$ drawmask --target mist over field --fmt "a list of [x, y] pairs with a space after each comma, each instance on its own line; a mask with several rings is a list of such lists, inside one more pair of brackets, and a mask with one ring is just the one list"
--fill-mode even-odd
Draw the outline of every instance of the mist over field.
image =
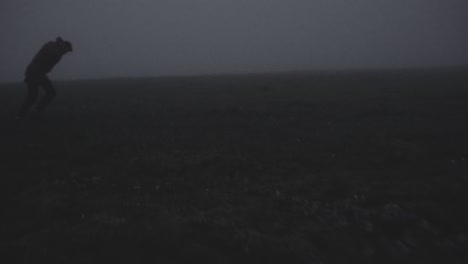
[[468, 263], [468, 124], [468, 35], [467, 24], [468, 2], [460, 0], [353, 0], [287, 0], [171, 0], [149, 1], [3, 0], [0, 4], [0, 187], [3, 214], [0, 221], [0, 258], [17, 263], [304, 263]]
[[52, 74], [53, 79], [82, 79], [112, 77], [187, 75], [330, 69], [432, 67], [462, 65], [468, 64], [468, 17], [468, 3], [463, 0], [404, 0], [388, 1], [360, 0], [356, 1], [330, 0], [311, 1], [301, 0], [284, 1], [280, 0], [202, 0], [198, 1], [184, 0], [159, 1], [141, 0], [130, 1], [116, 0], [44, 0], [40, 1], [24, 0], [5, 0], [0, 3], [0, 70], [0, 81], [21, 81], [26, 67], [41, 45], [60, 36], [74, 43], [75, 51], [67, 55]]

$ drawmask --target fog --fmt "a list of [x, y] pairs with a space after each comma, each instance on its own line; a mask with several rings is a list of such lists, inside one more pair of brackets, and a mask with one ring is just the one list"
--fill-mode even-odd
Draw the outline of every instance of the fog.
[[468, 2], [464, 0], [321, 0], [314, 1], [306, 0], [136, 0], [129, 1], [116, 0], [2, 0], [0, 4], [0, 81], [21, 81], [26, 67], [41, 45], [60, 36], [73, 43], [74, 52], [66, 55], [50, 75], [55, 79], [78, 79], [95, 78], [259, 72], [328, 69], [422, 67], [435, 67], [468, 64]]

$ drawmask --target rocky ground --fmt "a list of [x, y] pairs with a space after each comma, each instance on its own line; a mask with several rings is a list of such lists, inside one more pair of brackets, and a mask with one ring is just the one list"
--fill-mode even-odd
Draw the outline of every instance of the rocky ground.
[[468, 79], [461, 72], [391, 72], [344, 74], [231, 76], [58, 82], [58, 97], [43, 120], [16, 121], [12, 118], [26, 88], [16, 84], [0, 86], [2, 128], [0, 169], [3, 213], [0, 239], [2, 254], [18, 263], [98, 263], [110, 261], [121, 263], [182, 263], [200, 261], [208, 263], [465, 263], [468, 259], [468, 214], [466, 209], [468, 178], [468, 127], [465, 122], [468, 111]]

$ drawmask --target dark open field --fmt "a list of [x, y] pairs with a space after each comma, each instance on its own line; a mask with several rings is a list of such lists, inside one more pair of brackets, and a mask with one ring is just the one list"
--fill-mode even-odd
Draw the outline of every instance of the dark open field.
[[1, 125], [0, 172], [2, 207], [0, 243], [3, 256], [16, 259], [18, 263], [190, 263], [198, 261], [209, 263], [468, 263], [468, 122], [468, 71], [428, 71], [413, 71], [259, 75], [243, 76], [183, 77], [56, 82], [58, 96], [42, 121], [17, 121], [13, 118], [26, 92], [22, 84], [0, 84], [0, 115]]

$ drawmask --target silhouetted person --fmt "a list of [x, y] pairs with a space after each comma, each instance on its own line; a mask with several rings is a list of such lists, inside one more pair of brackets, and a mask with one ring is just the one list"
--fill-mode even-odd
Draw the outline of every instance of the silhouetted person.
[[60, 36], [55, 41], [51, 41], [45, 44], [39, 51], [28, 66], [25, 73], [25, 82], [27, 86], [28, 92], [27, 96], [19, 112], [19, 118], [24, 118], [30, 111], [37, 99], [40, 85], [45, 90], [45, 94], [36, 106], [34, 113], [34, 117], [39, 117], [42, 113], [47, 105], [53, 100], [56, 94], [55, 88], [47, 76], [47, 75], [60, 60], [64, 54], [72, 51], [72, 44], [68, 41], [64, 41]]

